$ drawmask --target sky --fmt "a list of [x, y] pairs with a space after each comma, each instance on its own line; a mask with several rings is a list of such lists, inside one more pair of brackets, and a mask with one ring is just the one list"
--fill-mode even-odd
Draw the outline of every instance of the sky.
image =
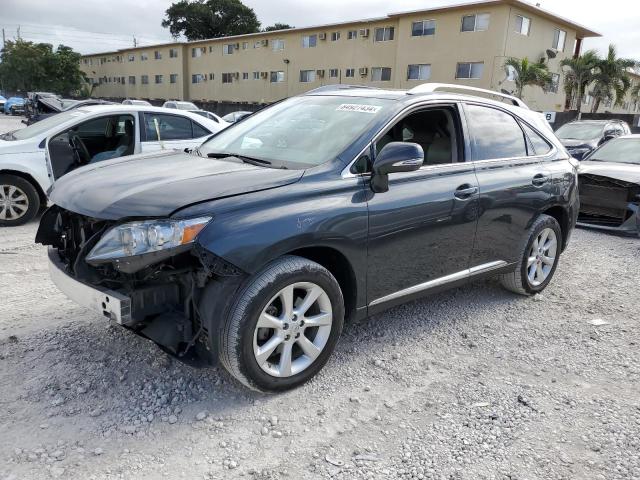
[[[82, 53], [92, 53], [131, 47], [135, 36], [139, 45], [173, 41], [168, 31], [160, 26], [165, 12], [172, 0], [0, 0], [0, 28], [4, 28], [6, 39], [14, 39], [19, 28], [22, 39], [55, 44], [63, 43]], [[244, 0], [245, 4], [253, 8], [264, 27], [278, 21], [299, 27], [383, 16], [390, 13], [463, 3], [468, 0], [359, 0]], [[604, 9], [602, 0], [536, 0], [543, 8], [603, 34], [603, 38], [587, 39], [584, 44], [584, 49], [594, 48], [604, 52], [610, 43], [616, 44], [619, 55], [640, 60], [640, 2], [636, 0], [608, 0]]]

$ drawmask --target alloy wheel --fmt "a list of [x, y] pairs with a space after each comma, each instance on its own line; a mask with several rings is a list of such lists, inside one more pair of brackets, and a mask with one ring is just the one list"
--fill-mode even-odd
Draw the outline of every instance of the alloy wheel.
[[555, 231], [550, 228], [545, 228], [536, 237], [530, 249], [527, 262], [527, 277], [531, 286], [535, 287], [540, 285], [547, 279], [553, 268], [556, 260], [558, 243]]
[[13, 185], [5, 185], [0, 185], [0, 220], [16, 220], [25, 215], [29, 207], [29, 200], [25, 192], [19, 188]]
[[274, 377], [290, 377], [301, 372], [310, 366], [321, 354], [330, 336], [333, 320], [331, 301], [322, 287], [310, 282], [298, 282], [286, 286], [271, 299], [261, 313], [254, 332], [253, 347], [255, 359], [262, 370]]

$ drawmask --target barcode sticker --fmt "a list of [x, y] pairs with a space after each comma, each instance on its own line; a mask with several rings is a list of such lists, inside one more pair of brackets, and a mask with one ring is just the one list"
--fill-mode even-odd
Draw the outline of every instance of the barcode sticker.
[[353, 104], [341, 104], [335, 111], [343, 111], [365, 113], [374, 114], [378, 112], [382, 107], [373, 105]]

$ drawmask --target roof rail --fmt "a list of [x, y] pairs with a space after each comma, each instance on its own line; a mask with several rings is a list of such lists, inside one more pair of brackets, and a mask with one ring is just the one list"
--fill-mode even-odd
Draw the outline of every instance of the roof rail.
[[354, 89], [378, 89], [377, 87], [373, 87], [364, 85], [342, 84], [334, 84], [330, 85], [326, 85], [305, 92], [305, 94], [335, 91]]
[[416, 94], [431, 93], [438, 91], [454, 91], [467, 92], [497, 97], [503, 100], [507, 100], [514, 105], [522, 108], [529, 109], [529, 107], [520, 99], [514, 96], [491, 90], [454, 84], [432, 83], [426, 83], [417, 86], [408, 91], [407, 94], [414, 95]]

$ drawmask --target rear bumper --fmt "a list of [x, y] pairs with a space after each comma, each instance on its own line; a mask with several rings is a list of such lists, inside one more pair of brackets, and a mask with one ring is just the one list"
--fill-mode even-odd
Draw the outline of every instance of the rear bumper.
[[131, 302], [130, 298], [120, 293], [114, 291], [93, 286], [80, 281], [68, 274], [64, 265], [60, 260], [56, 249], [50, 247], [48, 251], [50, 276], [53, 282], [65, 295], [78, 304], [91, 310], [98, 312], [120, 324], [128, 324], [131, 320]]

